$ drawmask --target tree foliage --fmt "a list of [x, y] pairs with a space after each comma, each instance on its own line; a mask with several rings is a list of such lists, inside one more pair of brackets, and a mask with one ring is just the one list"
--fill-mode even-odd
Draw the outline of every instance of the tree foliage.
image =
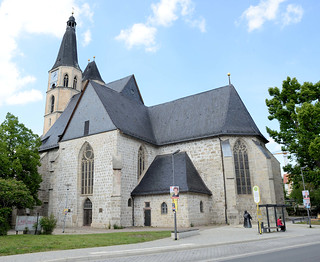
[[6, 179], [0, 178], [0, 235], [5, 235], [9, 228], [9, 218], [12, 211], [12, 207], [23, 208], [32, 208], [35, 202], [26, 185], [22, 181], [18, 181], [13, 178], [8, 178]]
[[35, 202], [34, 204], [38, 205], [41, 203], [38, 198], [38, 191], [42, 180], [40, 175], [38, 172], [38, 166], [40, 166], [40, 157], [38, 151], [41, 142], [39, 136], [35, 134], [21, 123], [19, 123], [18, 118], [8, 112], [5, 121], [0, 126], [0, 178], [8, 179], [13, 178], [18, 181], [22, 181], [27, 187]]
[[281, 91], [278, 87], [269, 88], [269, 95], [273, 98], [265, 100], [269, 113], [269, 120], [278, 120], [280, 126], [279, 131], [271, 129], [267, 127], [267, 131], [272, 138], [278, 143], [283, 145], [281, 150], [289, 152], [289, 159], [295, 160], [296, 164], [289, 163], [284, 169], [289, 175], [289, 179], [294, 182], [296, 188], [300, 186], [301, 176], [301, 167], [308, 167], [303, 170], [306, 184], [311, 184], [316, 189], [320, 187], [320, 82], [314, 83], [306, 82], [301, 85], [296, 78], [287, 77], [283, 82]]

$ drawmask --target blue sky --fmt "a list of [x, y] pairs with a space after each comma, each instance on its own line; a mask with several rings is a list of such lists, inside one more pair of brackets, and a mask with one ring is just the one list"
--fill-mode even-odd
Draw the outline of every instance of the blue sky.
[[[223, 86], [228, 84], [227, 72], [231, 72], [231, 80], [262, 133], [269, 139], [265, 126], [277, 128], [277, 122], [270, 122], [267, 118], [268, 114], [265, 101], [268, 96], [268, 87], [281, 86], [282, 82], [287, 76], [296, 77], [300, 83], [307, 81], [314, 82], [319, 81], [319, 65], [320, 39], [318, 30], [319, 20], [320, 1], [314, 0], [206, 0], [92, 0], [88, 1], [74, 0], [1, 0], [0, 5], [0, 122], [4, 121], [7, 111], [12, 113], [37, 134], [42, 135], [45, 98], [48, 81], [48, 72], [54, 64], [66, 26], [66, 22], [73, 9], [77, 25], [78, 57], [80, 66], [83, 71], [89, 60], [94, 56], [104, 82], [110, 82], [134, 73], [146, 105], [150, 106]], [[272, 142], [268, 145], [272, 152], [279, 151], [279, 146]]]

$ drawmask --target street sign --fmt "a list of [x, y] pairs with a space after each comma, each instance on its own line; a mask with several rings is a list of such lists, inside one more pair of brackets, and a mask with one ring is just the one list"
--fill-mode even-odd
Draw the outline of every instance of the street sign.
[[257, 204], [261, 203], [260, 202], [260, 191], [258, 186], [254, 186], [253, 189], [254, 202]]
[[179, 186], [170, 186], [170, 194], [172, 199], [179, 199]]
[[309, 192], [308, 190], [304, 190], [303, 192], [302, 190], [303, 199], [303, 203], [306, 209], [307, 208], [311, 208], [311, 204], [310, 199]]
[[173, 212], [178, 210], [178, 199], [174, 198], [176, 199], [172, 199], [172, 210]]

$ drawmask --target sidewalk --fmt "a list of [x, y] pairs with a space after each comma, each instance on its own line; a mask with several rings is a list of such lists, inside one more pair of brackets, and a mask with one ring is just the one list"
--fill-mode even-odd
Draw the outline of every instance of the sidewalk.
[[[257, 231], [257, 225], [253, 225], [252, 229], [246, 229], [241, 226], [224, 226], [200, 227], [200, 234], [192, 237], [182, 239], [175, 241], [170, 238], [136, 244], [82, 249], [44, 252], [12, 256], [0, 257], [0, 261], [14, 262], [43, 261], [51, 262], [70, 261], [92, 261], [95, 259], [103, 259], [128, 255], [151, 254], [169, 251], [188, 250], [194, 248], [216, 246], [227, 244], [241, 243], [255, 241], [262, 241], [268, 239], [282, 239], [300, 237], [309, 235], [320, 234], [320, 226], [314, 226], [310, 230], [307, 225], [297, 224], [287, 224], [287, 232], [276, 232], [259, 235]], [[72, 229], [72, 233], [70, 229], [66, 229], [66, 233], [71, 233], [75, 234], [84, 233], [96, 233], [102, 230], [87, 228]], [[117, 233], [126, 230], [137, 231], [154, 230], [154, 228], [130, 228], [116, 231]]]

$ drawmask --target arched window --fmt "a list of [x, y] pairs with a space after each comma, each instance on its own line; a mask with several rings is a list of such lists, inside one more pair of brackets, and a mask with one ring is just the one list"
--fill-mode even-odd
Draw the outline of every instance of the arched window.
[[204, 211], [203, 207], [203, 203], [204, 202], [200, 201], [200, 212], [203, 213]]
[[63, 86], [66, 87], [68, 87], [68, 74], [65, 74], [64, 78], [64, 82]]
[[247, 149], [245, 145], [242, 141], [239, 140], [235, 143], [233, 151], [235, 170], [236, 175], [237, 193], [240, 194], [251, 194], [251, 183], [250, 178], [249, 163], [248, 158]]
[[145, 168], [145, 154], [144, 150], [142, 146], [141, 145], [138, 151], [138, 179], [140, 178]]
[[161, 214], [167, 214], [168, 210], [167, 205], [164, 201], [161, 205]]
[[131, 207], [132, 205], [132, 199], [130, 197], [128, 200], [128, 207]]
[[51, 114], [54, 110], [54, 106], [55, 98], [54, 96], [51, 96], [50, 108], [50, 112]]
[[73, 89], [76, 89], [77, 85], [77, 78], [75, 75], [73, 82]]
[[82, 154], [81, 157], [81, 194], [88, 195], [93, 194], [94, 171], [94, 155], [92, 147], [88, 144], [86, 144]]

